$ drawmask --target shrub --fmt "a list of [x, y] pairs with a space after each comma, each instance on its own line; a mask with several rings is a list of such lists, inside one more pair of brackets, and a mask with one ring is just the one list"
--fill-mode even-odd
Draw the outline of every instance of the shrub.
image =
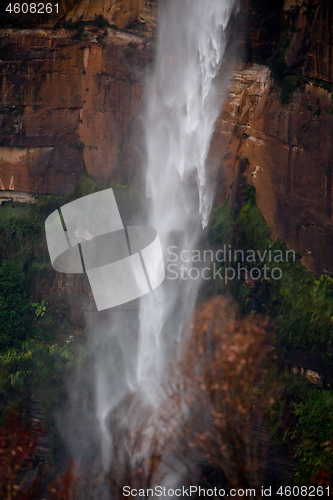
[[333, 481], [333, 396], [332, 391], [307, 386], [303, 388], [304, 396], [300, 399], [298, 393], [294, 394], [295, 401], [289, 407], [291, 415], [293, 415], [293, 426], [285, 432], [284, 439], [287, 443], [292, 440], [297, 442], [297, 450], [296, 455], [298, 459], [298, 469], [295, 477], [302, 483], [308, 484], [311, 479], [314, 483], [319, 474], [325, 474]]
[[[327, 347], [333, 342], [332, 330], [333, 320], [333, 279], [326, 275], [317, 279], [315, 275], [306, 270], [300, 261], [300, 254], [295, 252], [295, 260], [289, 254], [289, 261], [278, 264], [282, 272], [282, 278], [278, 280], [258, 280], [253, 288], [244, 286], [244, 280], [232, 280], [229, 285], [224, 287], [226, 291], [231, 292], [241, 308], [243, 315], [253, 309], [259, 310], [269, 315], [275, 327], [277, 346], [280, 352], [286, 354], [303, 350], [315, 353], [322, 353], [327, 351]], [[233, 249], [252, 249], [259, 250], [262, 255], [267, 252], [263, 262], [245, 263], [249, 271], [253, 266], [262, 269], [264, 265], [272, 267], [269, 257], [269, 251], [280, 250], [284, 256], [287, 249], [284, 243], [279, 240], [271, 241], [269, 227], [255, 204], [255, 190], [252, 185], [247, 187], [247, 201], [240, 211], [237, 220], [231, 212], [226, 202], [214, 211], [211, 228], [211, 241], [216, 244], [230, 244]], [[228, 263], [229, 266], [237, 263]]]
[[[296, 258], [279, 264], [283, 274], [280, 280], [258, 280], [253, 287], [247, 287], [243, 280], [232, 280], [229, 285], [224, 285], [224, 292], [230, 292], [240, 306], [242, 316], [252, 310], [259, 310], [269, 317], [274, 330], [276, 351], [280, 359], [295, 353], [302, 352], [320, 354], [324, 364], [332, 365], [332, 355], [327, 351], [333, 342], [333, 278], [327, 274], [317, 277], [305, 269], [300, 260], [300, 255], [296, 253]], [[298, 462], [297, 477], [300, 482], [308, 482], [313, 477], [314, 482], [324, 475], [332, 480], [333, 460], [333, 417], [333, 391], [314, 387], [290, 374], [281, 404], [272, 421], [275, 430], [280, 428], [278, 439], [292, 442], [296, 447]], [[247, 194], [248, 199], [236, 219], [229, 211], [227, 203], [214, 210], [211, 237], [215, 243], [231, 243], [233, 248], [271, 250], [278, 249], [285, 251], [286, 245], [280, 240], [272, 241], [269, 236], [269, 228], [256, 205], [254, 188], [250, 187]], [[259, 267], [270, 263], [266, 259], [263, 263], [247, 264]], [[227, 234], [222, 230], [226, 219]]]
[[24, 338], [26, 333], [26, 325], [28, 317], [29, 308], [28, 293], [28, 282], [25, 276], [22, 272], [17, 264], [11, 261], [3, 261], [0, 267], [0, 350], [18, 346]]

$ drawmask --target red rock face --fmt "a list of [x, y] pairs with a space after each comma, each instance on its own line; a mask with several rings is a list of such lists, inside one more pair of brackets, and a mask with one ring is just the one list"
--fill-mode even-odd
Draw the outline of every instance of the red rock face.
[[[101, 183], [108, 179], [124, 184], [138, 176], [142, 145], [136, 121], [142, 94], [143, 72], [151, 60], [151, 43], [144, 23], [136, 33], [90, 27], [83, 33], [73, 30], [2, 30], [0, 44], [0, 83], [1, 87], [0, 116], [0, 189], [39, 193], [65, 194], [71, 191], [84, 170], [96, 181]], [[247, 182], [255, 184], [258, 207], [270, 226], [272, 237], [284, 239], [289, 247], [301, 252], [306, 266], [317, 273], [333, 269], [332, 181], [333, 171], [332, 160], [333, 100], [329, 90], [320, 87], [324, 81], [333, 82], [332, 66], [333, 4], [328, 0], [307, 1], [301, 4], [298, 0], [275, 1], [267, 21], [254, 10], [256, 28], [246, 43], [263, 58], [271, 56], [278, 44], [270, 34], [269, 21], [271, 15], [282, 24], [275, 34], [290, 39], [284, 54], [285, 68], [318, 80], [296, 89], [289, 104], [280, 105], [280, 93], [266, 65], [249, 65], [241, 71], [235, 72], [229, 95], [216, 126], [207, 163], [211, 179], [217, 179], [217, 203], [221, 203], [229, 192], [234, 209], [239, 205], [238, 189]]]
[[29, 8], [21, 6], [25, 3], [25, 0], [18, 0], [12, 4], [11, 10], [4, 10], [11, 2], [2, 2], [6, 5], [1, 9], [0, 27], [30, 28], [40, 26], [44, 27], [47, 26], [52, 27], [62, 25], [66, 22], [89, 21], [94, 20], [101, 15], [107, 22], [120, 28], [125, 28], [137, 20], [145, 7], [145, 3], [151, 3], [144, 0], [60, 0], [52, 2], [48, 0], [40, 0], [36, 3], [37, 7], [32, 7], [33, 2], [28, 2]]
[[66, 14], [65, 19], [75, 21], [82, 20], [86, 21], [95, 19], [96, 16], [102, 16], [111, 24], [115, 25], [119, 28], [124, 28], [138, 19], [144, 7], [144, 0], [101, 0], [96, 2], [96, 0], [78, 0], [75, 4]]
[[281, 106], [279, 90], [275, 90], [267, 67], [255, 66], [235, 74], [229, 97], [215, 133], [213, 147], [224, 144], [222, 164], [219, 176], [218, 203], [223, 201], [229, 189], [231, 202], [237, 199], [237, 190], [243, 185], [253, 183], [256, 188], [256, 198], [258, 206], [270, 227], [272, 238], [280, 238], [285, 241], [289, 247], [298, 251], [303, 255], [303, 263], [315, 273], [333, 269], [332, 178], [332, 144], [333, 116], [331, 112], [333, 103], [331, 94], [323, 89], [310, 84], [294, 94], [291, 104]]
[[39, 193], [65, 194], [70, 192], [85, 169], [94, 180], [102, 182], [110, 178], [117, 178], [116, 170], [118, 158], [140, 99], [141, 91], [140, 80], [142, 71], [147, 61], [147, 51], [143, 53], [144, 38], [113, 30], [95, 30], [86, 33], [86, 41], [72, 40], [73, 34], [63, 31], [52, 32], [48, 30], [20, 31], [4, 30], [0, 45], [2, 59], [0, 81], [1, 89], [0, 114], [0, 188]]
[[249, 33], [250, 52], [259, 54], [261, 59], [270, 52], [272, 57], [275, 48], [284, 47], [283, 57], [285, 74], [302, 74], [309, 78], [309, 84], [295, 87], [295, 91], [290, 93], [290, 104], [281, 104], [279, 86], [283, 84], [283, 77], [279, 84], [270, 77], [268, 66], [248, 65], [246, 69], [235, 73], [228, 98], [216, 127], [210, 155], [210, 166], [218, 181], [217, 203], [221, 203], [229, 192], [231, 206], [237, 209], [240, 201], [239, 193], [245, 184], [253, 183], [256, 188], [257, 205], [270, 227], [272, 238], [281, 238], [291, 248], [301, 252], [305, 266], [316, 273], [333, 271], [332, 177], [333, 173], [332, 136], [333, 124], [333, 99], [330, 85], [333, 81], [332, 66], [333, 42], [333, 4], [328, 0], [285, 0], [282, 10], [274, 12], [275, 19], [280, 19], [281, 42], [276, 41], [272, 51], [272, 38], [268, 36], [266, 47], [262, 37], [268, 22], [251, 6], [259, 4], [248, 0], [248, 5], [257, 24], [257, 31]]
[[333, 52], [332, 41], [333, 19], [333, 5], [331, 0], [309, 0], [301, 8], [298, 16], [296, 30], [291, 40], [290, 51], [294, 51], [295, 59], [292, 63], [293, 64], [301, 59], [303, 66], [303, 73], [308, 76], [322, 80], [332, 82], [333, 80], [333, 69], [332, 62]]

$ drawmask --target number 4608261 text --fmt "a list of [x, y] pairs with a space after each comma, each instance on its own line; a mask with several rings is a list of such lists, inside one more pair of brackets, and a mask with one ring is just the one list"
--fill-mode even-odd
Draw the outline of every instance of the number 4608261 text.
[[15, 3], [9, 3], [5, 10], [10, 13], [17, 14], [53, 14], [51, 13], [59, 14], [59, 3], [55, 4], [49, 3], [46, 4], [42, 3], [21, 3], [23, 4]]

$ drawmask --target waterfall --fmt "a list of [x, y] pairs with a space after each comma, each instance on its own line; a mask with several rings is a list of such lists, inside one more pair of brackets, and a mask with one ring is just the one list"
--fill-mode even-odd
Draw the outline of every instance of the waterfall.
[[[185, 250], [190, 252], [198, 245], [203, 229], [208, 223], [214, 192], [214, 183], [208, 178], [205, 165], [215, 124], [223, 104], [226, 78], [219, 74], [227, 44], [227, 34], [226, 29], [235, 6], [235, 0], [170, 0], [163, 2], [159, 19], [158, 46], [155, 64], [146, 88], [147, 105], [144, 123], [146, 149], [147, 153], [146, 192], [150, 202], [147, 224], [157, 229], [167, 263], [168, 249], [172, 244], [176, 253]], [[185, 322], [189, 317], [194, 307], [200, 280], [171, 279], [166, 281], [157, 291], [141, 300], [139, 339], [138, 380], [150, 393], [153, 385], [158, 385], [166, 362], [175, 358], [180, 351], [179, 343]]]
[[[129, 453], [131, 465], [149, 448], [150, 430], [146, 428], [140, 431], [152, 413], [157, 414], [163, 391], [165, 368], [180, 358], [184, 329], [193, 312], [201, 281], [168, 276], [168, 253], [171, 245], [177, 253], [194, 250], [201, 240], [208, 222], [214, 194], [214, 183], [206, 173], [206, 162], [216, 121], [220, 113], [227, 87], [227, 76], [221, 71], [227, 46], [227, 25], [238, 0], [162, 0], [160, 6], [156, 60], [146, 82], [144, 124], [144, 147], [146, 155], [145, 182], [148, 205], [148, 216], [144, 223], [157, 231], [163, 251], [167, 274], [163, 284], [140, 299], [139, 304], [129, 304], [88, 316], [91, 360], [80, 369], [71, 391], [72, 417], [63, 428], [73, 456], [87, 464], [101, 453], [105, 471], [112, 470], [124, 473], [124, 453]], [[131, 452], [131, 443], [119, 441], [117, 457], [115, 451], [115, 435], [119, 440], [123, 435], [135, 440], [135, 427], [141, 434], [141, 449], [136, 448]], [[99, 498], [108, 498], [106, 484]]]

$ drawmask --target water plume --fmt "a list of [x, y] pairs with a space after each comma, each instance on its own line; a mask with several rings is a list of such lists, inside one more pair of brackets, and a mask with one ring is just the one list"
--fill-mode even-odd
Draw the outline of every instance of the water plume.
[[[206, 173], [206, 162], [212, 136], [225, 96], [228, 78], [225, 71], [220, 71], [226, 51], [228, 40], [228, 24], [236, 6], [236, 0], [170, 0], [162, 2], [159, 23], [156, 60], [146, 87], [146, 112], [144, 118], [146, 157], [146, 192], [149, 199], [149, 207], [147, 225], [154, 227], [158, 232], [166, 260], [168, 248], [173, 244], [179, 253], [184, 249], [191, 251], [198, 245], [209, 219], [214, 193], [214, 183]], [[176, 358], [185, 323], [188, 319], [194, 307], [200, 280], [167, 280], [157, 291], [141, 300], [140, 313], [138, 372], [138, 384], [144, 386], [151, 395], [154, 384], [158, 388], [166, 362]]]
[[[220, 113], [227, 88], [228, 75], [221, 70], [228, 43], [228, 27], [231, 16], [236, 8], [237, 0], [162, 0], [160, 6], [155, 64], [147, 78], [144, 100], [146, 109], [143, 116], [145, 163], [145, 184], [148, 201], [148, 216], [144, 223], [157, 230], [166, 261], [170, 245], [177, 246], [178, 252], [195, 249], [203, 236], [208, 222], [214, 195], [214, 182], [206, 173], [206, 162], [216, 121]], [[178, 417], [163, 420], [160, 407], [165, 394], [165, 367], [176, 366], [181, 355], [185, 327], [195, 307], [200, 280], [178, 279], [174, 280], [167, 279], [160, 287], [141, 299], [139, 305], [121, 307], [90, 316], [89, 325], [91, 333], [90, 348], [95, 384], [93, 401], [78, 401], [79, 393], [74, 383], [72, 402], [76, 414], [81, 411], [81, 427], [68, 426], [66, 440], [72, 445], [72, 455], [80, 458], [80, 447], [84, 446], [88, 453], [85, 460], [89, 464], [90, 441], [100, 448], [105, 470], [121, 470], [123, 474], [109, 477], [109, 483], [115, 496], [122, 494], [120, 477], [137, 475], [139, 468], [149, 484], [180, 484], [185, 470], [172, 454], [172, 446], [164, 446], [171, 438], [175, 441], [180, 431], [177, 427]], [[165, 464], [145, 472], [143, 464], [155, 453], [154, 463]], [[81, 438], [74, 444], [71, 429]], [[181, 404], [181, 412], [187, 413], [186, 405]], [[104, 486], [102, 497], [108, 498]], [[86, 380], [88, 371], [87, 367], [83, 369]], [[177, 473], [172, 469], [177, 464]]]

